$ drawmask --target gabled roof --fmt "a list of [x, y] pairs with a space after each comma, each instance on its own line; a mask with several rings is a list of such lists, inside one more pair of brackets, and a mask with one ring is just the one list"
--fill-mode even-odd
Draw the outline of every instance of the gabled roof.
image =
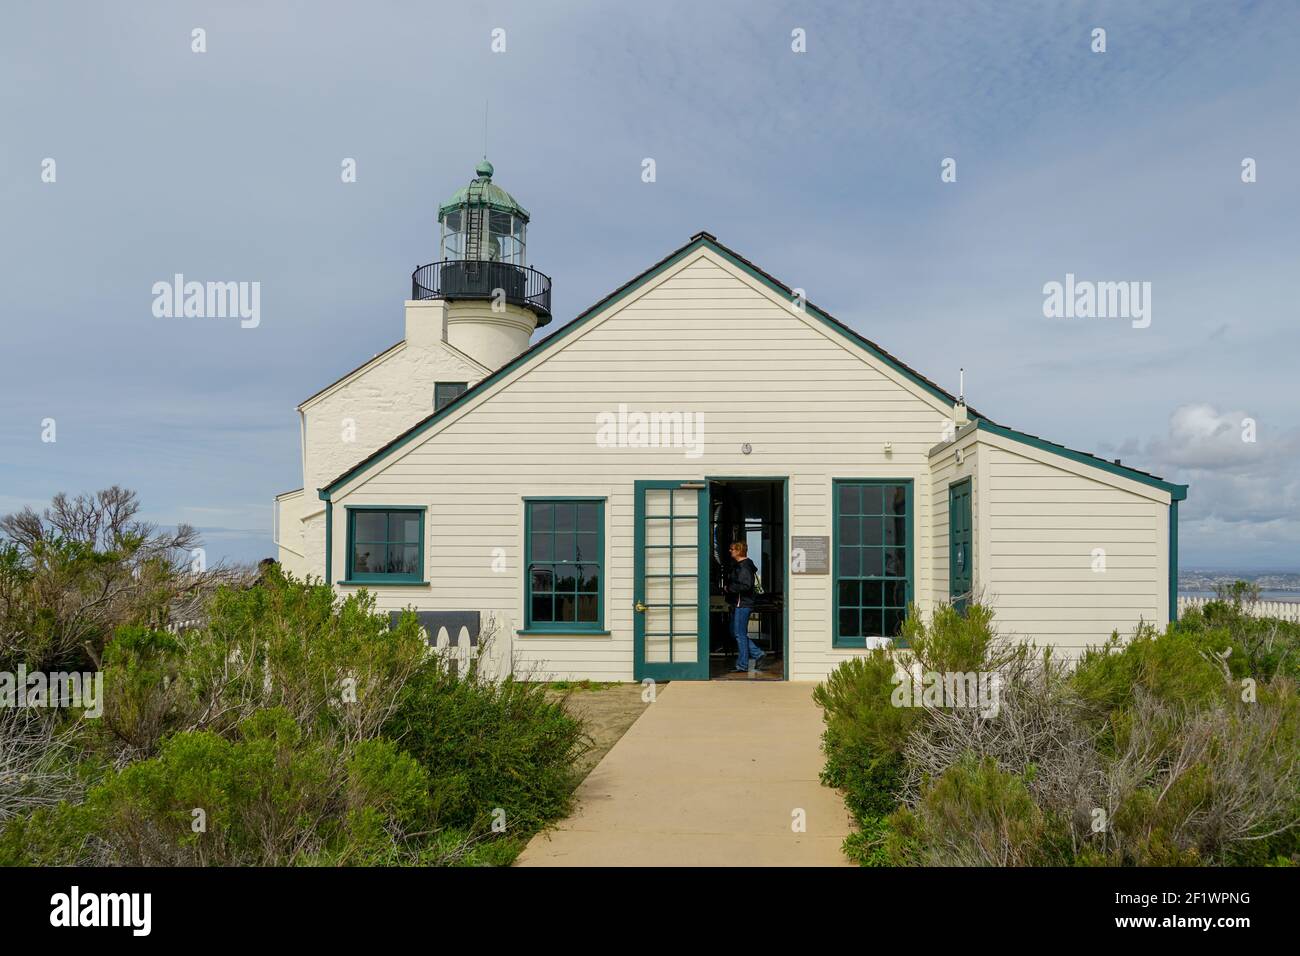
[[[708, 248], [792, 303], [797, 300], [794, 290], [718, 241], [711, 233], [701, 231], [691, 240], [580, 313], [574, 319], [539, 341], [439, 410], [429, 415], [318, 490], [320, 499], [328, 500], [332, 491], [382, 457], [408, 443], [527, 361], [566, 338], [600, 312], [633, 292], [701, 247]], [[949, 404], [957, 402], [958, 398], [809, 301], [802, 305], [806, 312], [934, 396]], [[1086, 453], [1078, 452], [996, 425], [974, 409], [967, 407], [968, 415], [982, 427], [1006, 436], [1038, 443], [1039, 447], [1151, 484], [1171, 492], [1176, 500], [1186, 496], [1186, 486], [1173, 485], [1147, 473], [1111, 463]], [[1181, 496], [1170, 489], [1181, 489]]]

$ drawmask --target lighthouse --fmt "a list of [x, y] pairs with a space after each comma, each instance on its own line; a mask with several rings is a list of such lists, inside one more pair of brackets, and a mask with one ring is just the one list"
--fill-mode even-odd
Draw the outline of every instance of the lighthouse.
[[442, 329], [445, 341], [489, 369], [498, 369], [527, 349], [533, 331], [550, 322], [551, 280], [528, 264], [527, 251], [528, 212], [511, 194], [493, 181], [494, 167], [485, 159], [477, 165], [473, 179], [438, 207], [438, 261], [417, 267], [412, 276], [412, 301], [438, 300], [444, 304]]

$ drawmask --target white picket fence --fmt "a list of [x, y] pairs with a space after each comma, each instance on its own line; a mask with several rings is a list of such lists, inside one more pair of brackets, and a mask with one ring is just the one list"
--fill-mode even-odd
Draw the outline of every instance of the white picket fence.
[[[1259, 617], [1272, 617], [1294, 622], [1300, 622], [1300, 601], [1295, 602], [1285, 601], [1266, 601], [1262, 600], [1251, 604], [1243, 604], [1243, 609], [1254, 616]], [[1204, 597], [1190, 597], [1178, 596], [1178, 611], [1180, 616], [1186, 611], [1194, 608], [1198, 608], [1215, 599]]]

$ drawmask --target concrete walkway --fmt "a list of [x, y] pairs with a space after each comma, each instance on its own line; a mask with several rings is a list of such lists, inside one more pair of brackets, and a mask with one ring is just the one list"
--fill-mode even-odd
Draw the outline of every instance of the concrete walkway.
[[[678, 682], [659, 687], [658, 696], [579, 787], [575, 812], [555, 829], [536, 835], [515, 864], [523, 866], [809, 866], [848, 865], [839, 848], [850, 829], [850, 818], [838, 793], [822, 786], [817, 778], [824, 761], [820, 749], [821, 713], [810, 697], [815, 684], [775, 682]], [[805, 832], [795, 832], [796, 810], [803, 810]]]

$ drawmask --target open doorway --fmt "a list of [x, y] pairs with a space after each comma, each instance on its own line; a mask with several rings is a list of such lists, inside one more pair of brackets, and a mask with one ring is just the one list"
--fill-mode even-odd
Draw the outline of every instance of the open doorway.
[[[708, 480], [709, 560], [709, 671], [711, 679], [730, 679], [784, 680], [787, 672], [786, 609], [786, 479], [739, 479], [721, 478]], [[749, 621], [749, 636], [765, 653], [761, 666], [752, 674], [734, 672], [738, 647], [732, 631], [732, 612], [723, 590], [723, 581], [733, 563], [728, 550], [735, 541], [746, 541], [749, 557], [759, 569], [754, 610]]]

